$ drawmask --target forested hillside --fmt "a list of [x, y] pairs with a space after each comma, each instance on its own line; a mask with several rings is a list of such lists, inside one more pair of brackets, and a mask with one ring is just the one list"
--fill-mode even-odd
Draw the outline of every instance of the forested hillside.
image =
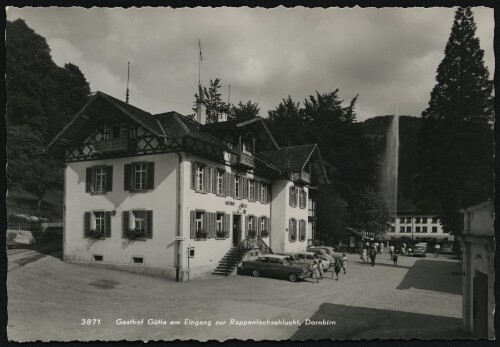
[[[62, 189], [62, 168], [61, 163], [49, 157], [40, 154], [40, 150], [46, 146], [49, 142], [87, 101], [90, 95], [90, 87], [84, 76], [76, 65], [68, 63], [61, 67], [57, 66], [52, 59], [46, 39], [36, 33], [21, 19], [6, 23], [6, 69], [7, 103], [6, 121], [7, 125], [7, 151], [8, 161], [7, 174], [9, 194], [7, 204], [11, 213], [19, 210], [57, 218], [62, 214], [62, 205], [59, 196]], [[44, 199], [50, 191], [51, 203], [44, 205]]]

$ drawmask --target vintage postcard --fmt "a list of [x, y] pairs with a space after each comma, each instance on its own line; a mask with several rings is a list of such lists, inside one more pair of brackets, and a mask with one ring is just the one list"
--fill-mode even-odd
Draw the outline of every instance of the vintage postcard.
[[8, 7], [6, 28], [7, 144], [7, 248], [8, 340], [13, 341], [77, 341], [268, 340], [457, 339], [494, 338], [494, 207], [493, 142], [494, 10], [486, 7], [384, 8], [280, 8], [202, 8]]

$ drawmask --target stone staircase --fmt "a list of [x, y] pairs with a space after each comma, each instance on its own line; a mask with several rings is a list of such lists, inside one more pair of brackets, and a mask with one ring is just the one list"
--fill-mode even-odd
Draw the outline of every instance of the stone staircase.
[[230, 275], [241, 261], [245, 255], [249, 250], [245, 248], [235, 246], [229, 250], [226, 254], [220, 261], [218, 267], [211, 274], [217, 275], [221, 275], [226, 276]]

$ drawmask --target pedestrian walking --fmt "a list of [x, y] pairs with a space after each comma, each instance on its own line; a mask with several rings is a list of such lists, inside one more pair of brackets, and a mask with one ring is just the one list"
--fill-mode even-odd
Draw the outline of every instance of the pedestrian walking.
[[381, 244], [379, 244], [378, 247], [378, 253], [381, 254], [382, 253], [382, 249], [383, 245]]
[[[337, 258], [335, 261], [334, 267], [334, 271], [336, 275], [336, 280], [337, 280], [340, 278], [338, 277], [341, 269], [341, 260]], [[332, 273], [332, 280], [333, 278], [333, 271]]]
[[437, 242], [435, 246], [435, 258], [437, 258], [439, 256], [440, 246]]
[[401, 247], [401, 249], [402, 255], [406, 255], [406, 245], [404, 242]]
[[312, 279], [316, 281], [316, 283], [319, 283], [319, 273], [318, 266], [316, 260], [314, 260], [312, 265], [311, 266], [311, 275]]
[[389, 251], [391, 259], [392, 259], [395, 254], [395, 247], [392, 245], [389, 246]]
[[324, 275], [324, 272], [325, 270], [321, 259], [319, 259], [318, 262], [318, 267], [320, 278], [321, 279], [323, 279]]
[[367, 250], [365, 247], [363, 250], [362, 257], [363, 262], [365, 265], [368, 261], [367, 254]]
[[369, 258], [371, 258], [372, 268], [375, 264], [375, 262], [377, 253], [375, 249], [373, 249], [371, 253], [371, 257]]
[[342, 256], [342, 265], [343, 273], [346, 274], [347, 258], [347, 257], [345, 253], [343, 253]]
[[398, 260], [398, 256], [399, 255], [395, 254], [392, 256], [393, 263], [396, 267]]

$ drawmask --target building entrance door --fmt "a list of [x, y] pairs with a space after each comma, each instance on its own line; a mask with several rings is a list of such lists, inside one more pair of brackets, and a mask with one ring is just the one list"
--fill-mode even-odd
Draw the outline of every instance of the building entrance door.
[[473, 280], [473, 301], [472, 305], [473, 315], [473, 329], [474, 337], [481, 338], [487, 338], [488, 332], [487, 328], [488, 322], [488, 311], [487, 307], [488, 303], [488, 298], [487, 275], [480, 272], [476, 271]]
[[233, 232], [232, 230], [233, 238], [233, 245], [236, 246], [238, 245], [240, 241], [241, 229], [241, 216], [239, 215], [233, 215]]

